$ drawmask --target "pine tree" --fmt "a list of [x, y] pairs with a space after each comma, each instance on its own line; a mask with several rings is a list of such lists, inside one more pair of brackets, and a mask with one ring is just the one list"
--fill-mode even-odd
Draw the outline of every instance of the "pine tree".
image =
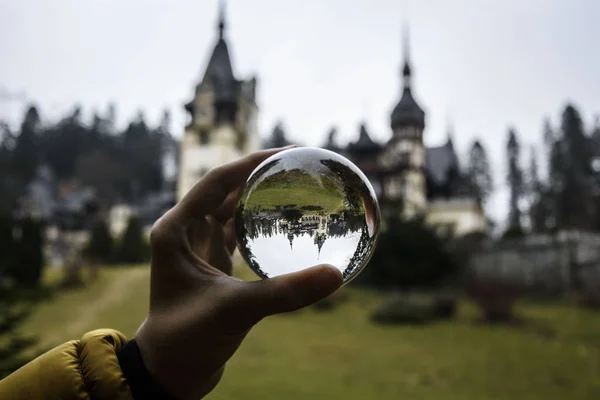
[[16, 143], [14, 151], [14, 162], [13, 166], [15, 173], [20, 179], [22, 184], [25, 185], [31, 182], [35, 176], [40, 159], [39, 148], [39, 134], [41, 127], [40, 116], [36, 107], [32, 105], [27, 110], [24, 117]]
[[[29, 172], [15, 174], [10, 173], [18, 178], [21, 190], [11, 190], [11, 193], [22, 192], [28, 181], [34, 176], [38, 165], [42, 163], [48, 166], [59, 181], [75, 180], [80, 185], [93, 187], [104, 202], [123, 201], [138, 201], [149, 194], [163, 189], [165, 177], [164, 161], [166, 152], [170, 149], [174, 165], [177, 165], [178, 147], [169, 132], [170, 126], [170, 116], [168, 112], [164, 113], [159, 125], [151, 130], [146, 123], [144, 116], [141, 112], [131, 121], [127, 128], [121, 131], [116, 128], [116, 115], [115, 106], [110, 104], [107, 111], [93, 114], [91, 121], [83, 121], [82, 107], [76, 106], [56, 124], [45, 126], [34, 122], [40, 120], [35, 109], [30, 110], [24, 120], [23, 127], [15, 139], [17, 149], [9, 151], [11, 159], [26, 160], [16, 164], [16, 171], [23, 169]], [[0, 172], [0, 185], [4, 185], [2, 177]], [[7, 157], [0, 157], [3, 161]], [[32, 136], [34, 130], [36, 135]]]
[[532, 146], [530, 150], [530, 160], [528, 176], [528, 190], [531, 198], [535, 198], [535, 196], [539, 193], [541, 184], [538, 168], [537, 154], [535, 149], [536, 148]]
[[26, 218], [17, 221], [16, 226], [18, 233], [18, 239], [13, 242], [16, 252], [16, 259], [10, 274], [14, 279], [18, 286], [27, 287], [36, 287], [40, 284], [44, 263], [43, 249], [44, 243], [44, 227], [42, 221], [31, 218]]
[[0, 214], [0, 283], [3, 277], [7, 277], [13, 270], [17, 260], [17, 253], [13, 233], [13, 219], [7, 214]]
[[153, 153], [159, 162], [155, 163], [154, 168], [154, 179], [156, 187], [156, 190], [162, 189], [166, 179], [167, 168], [166, 164], [168, 155], [169, 156], [173, 157], [173, 161], [176, 161], [177, 155], [173, 152], [171, 148], [174, 144], [171, 135], [171, 114], [168, 110], [164, 110], [162, 116], [158, 125], [151, 133], [150, 141], [152, 146]]
[[395, 216], [390, 215], [387, 221], [387, 227], [381, 234], [377, 249], [372, 258], [369, 266], [356, 282], [381, 287], [388, 287], [404, 289], [423, 288], [430, 288], [438, 286], [449, 280], [453, 279], [460, 273], [460, 266], [455, 255], [448, 246], [449, 241], [434, 230], [421, 218], [402, 220]]
[[173, 184], [176, 179], [180, 162], [180, 149], [177, 141], [171, 133], [171, 114], [168, 110], [164, 110], [157, 132], [159, 133], [160, 143], [160, 151], [163, 162], [163, 184]]
[[51, 127], [44, 132], [42, 143], [45, 162], [51, 167], [53, 172], [58, 179], [71, 179], [76, 173], [77, 161], [79, 157], [83, 157], [89, 150], [97, 148], [97, 141], [90, 142], [91, 137], [82, 120], [82, 110], [80, 106], [75, 106], [72, 111], [57, 124]]
[[118, 256], [118, 261], [123, 263], [132, 264], [148, 261], [149, 257], [149, 245], [143, 235], [142, 225], [140, 219], [136, 216], [130, 216], [127, 227], [119, 243]]
[[471, 147], [469, 154], [467, 175], [471, 186], [475, 196], [482, 204], [486, 203], [493, 190], [493, 180], [490, 166], [485, 149], [479, 140], [475, 140]]
[[102, 118], [105, 124], [106, 133], [110, 136], [116, 135], [116, 122], [117, 116], [116, 105], [113, 103], [109, 103], [107, 107], [106, 111]]
[[14, 149], [16, 141], [16, 137], [11, 130], [8, 124], [0, 121], [0, 194], [0, 217], [9, 215], [15, 206], [18, 189], [18, 180], [15, 174], [15, 169], [13, 168], [14, 160]]
[[[15, 221], [11, 218], [4, 216], [0, 216], [0, 380], [31, 360], [23, 355], [23, 351], [30, 349], [36, 342], [36, 338], [29, 336], [23, 336], [18, 328], [25, 320], [36, 303], [45, 299], [49, 291], [37, 287], [32, 290], [22, 288], [23, 284], [39, 279], [39, 275], [35, 268], [23, 269], [23, 262], [31, 261], [36, 262], [35, 258], [41, 256], [41, 245], [38, 249], [32, 248], [24, 248], [22, 242], [25, 236], [30, 236], [30, 229], [25, 229], [20, 238], [14, 236]], [[25, 254], [30, 260], [23, 259], [23, 250], [29, 250], [32, 254]], [[36, 266], [34, 264], [29, 264], [24, 267]], [[18, 278], [27, 278], [25, 282]], [[37, 263], [37, 267], [41, 267], [41, 263]], [[38, 240], [42, 235], [37, 235]], [[22, 268], [17, 271], [17, 267]], [[19, 272], [15, 277], [15, 272]]]
[[0, 288], [0, 380], [4, 378], [30, 361], [23, 353], [37, 343], [37, 338], [30, 336], [25, 336], [18, 331], [20, 327], [32, 310], [36, 299], [23, 298], [23, 296], [18, 290], [10, 289]]
[[93, 262], [105, 264], [111, 263], [114, 259], [114, 242], [107, 223], [104, 218], [96, 217], [92, 222], [92, 226], [88, 245], [86, 249], [86, 256]]
[[557, 136], [549, 118], [546, 118], [543, 123], [542, 134], [542, 139], [547, 172], [544, 180], [543, 178], [543, 196], [540, 200], [540, 207], [544, 209], [546, 214], [546, 218], [544, 228], [546, 230], [554, 230], [556, 226], [557, 200], [557, 193], [558, 185], [561, 180], [560, 175], [560, 167], [561, 157], [560, 146], [557, 139]]
[[549, 154], [556, 140], [555, 133], [549, 118], [546, 118], [543, 123], [543, 127], [542, 138], [547, 154]]
[[123, 165], [125, 165], [130, 176], [129, 183], [127, 190], [127, 198], [132, 201], [137, 201], [148, 194], [162, 189], [163, 183], [163, 156], [164, 156], [162, 136], [155, 131], [148, 128], [143, 114], [139, 113], [138, 117], [130, 123], [122, 135], [121, 150], [121, 154], [123, 158]]
[[521, 213], [519, 204], [524, 194], [524, 180], [520, 160], [520, 147], [515, 130], [509, 128], [507, 144], [507, 183], [510, 191], [508, 225], [508, 230], [512, 232], [518, 232], [522, 231], [521, 222]]
[[546, 187], [540, 179], [538, 168], [537, 154], [534, 147], [532, 146], [531, 150], [529, 170], [528, 173], [528, 185], [527, 185], [529, 201], [529, 216], [531, 231], [536, 233], [545, 231], [548, 227], [551, 210], [550, 204], [551, 198]]
[[586, 135], [580, 115], [573, 105], [567, 105], [562, 115], [560, 131], [555, 134], [550, 157], [550, 179], [548, 184], [552, 186], [553, 202], [553, 212], [557, 229], [592, 229], [595, 215], [591, 181], [591, 152], [589, 139]]

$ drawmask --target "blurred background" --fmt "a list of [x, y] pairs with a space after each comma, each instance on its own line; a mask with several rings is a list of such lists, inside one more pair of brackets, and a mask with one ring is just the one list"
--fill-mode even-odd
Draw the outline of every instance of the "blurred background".
[[[262, 148], [294, 144], [323, 147], [347, 156], [366, 173], [379, 197], [385, 226], [372, 262], [354, 283], [309, 309], [264, 320], [250, 335], [229, 365], [221, 385], [207, 398], [424, 399], [593, 399], [600, 398], [600, 53], [598, 49], [600, 4], [592, 0], [476, 1], [304, 1], [65, 0], [0, 0], [0, 353], [0, 376], [4, 376], [49, 348], [92, 329], [110, 327], [132, 336], [147, 312], [149, 288], [149, 231], [153, 223], [211, 168]], [[234, 273], [243, 279], [257, 279], [239, 258]]]

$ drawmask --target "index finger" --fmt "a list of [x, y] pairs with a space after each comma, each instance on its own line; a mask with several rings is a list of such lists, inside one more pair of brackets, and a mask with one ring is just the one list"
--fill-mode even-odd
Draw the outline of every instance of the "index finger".
[[199, 181], [191, 189], [176, 206], [173, 213], [175, 217], [199, 219], [209, 214], [218, 208], [232, 191], [243, 185], [254, 169], [267, 158], [283, 150], [295, 147], [295, 145], [285, 147], [259, 151], [251, 154], [238, 160], [213, 168]]

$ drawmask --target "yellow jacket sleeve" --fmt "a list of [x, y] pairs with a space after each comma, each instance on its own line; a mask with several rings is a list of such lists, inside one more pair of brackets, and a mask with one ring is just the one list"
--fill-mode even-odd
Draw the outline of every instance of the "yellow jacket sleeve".
[[0, 399], [7, 400], [133, 400], [131, 392], [121, 370], [117, 356], [117, 352], [126, 342], [125, 336], [119, 332], [113, 330], [103, 329], [87, 333], [80, 340], [67, 342], [42, 355], [0, 381]]

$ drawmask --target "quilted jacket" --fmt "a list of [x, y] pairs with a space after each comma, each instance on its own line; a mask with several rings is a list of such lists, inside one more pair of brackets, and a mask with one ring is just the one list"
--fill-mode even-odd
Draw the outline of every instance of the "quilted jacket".
[[103, 329], [87, 333], [81, 339], [65, 343], [42, 355], [0, 381], [0, 399], [5, 400], [118, 400], [169, 399], [154, 383], [143, 366], [135, 341], [128, 342], [124, 335], [114, 330]]

